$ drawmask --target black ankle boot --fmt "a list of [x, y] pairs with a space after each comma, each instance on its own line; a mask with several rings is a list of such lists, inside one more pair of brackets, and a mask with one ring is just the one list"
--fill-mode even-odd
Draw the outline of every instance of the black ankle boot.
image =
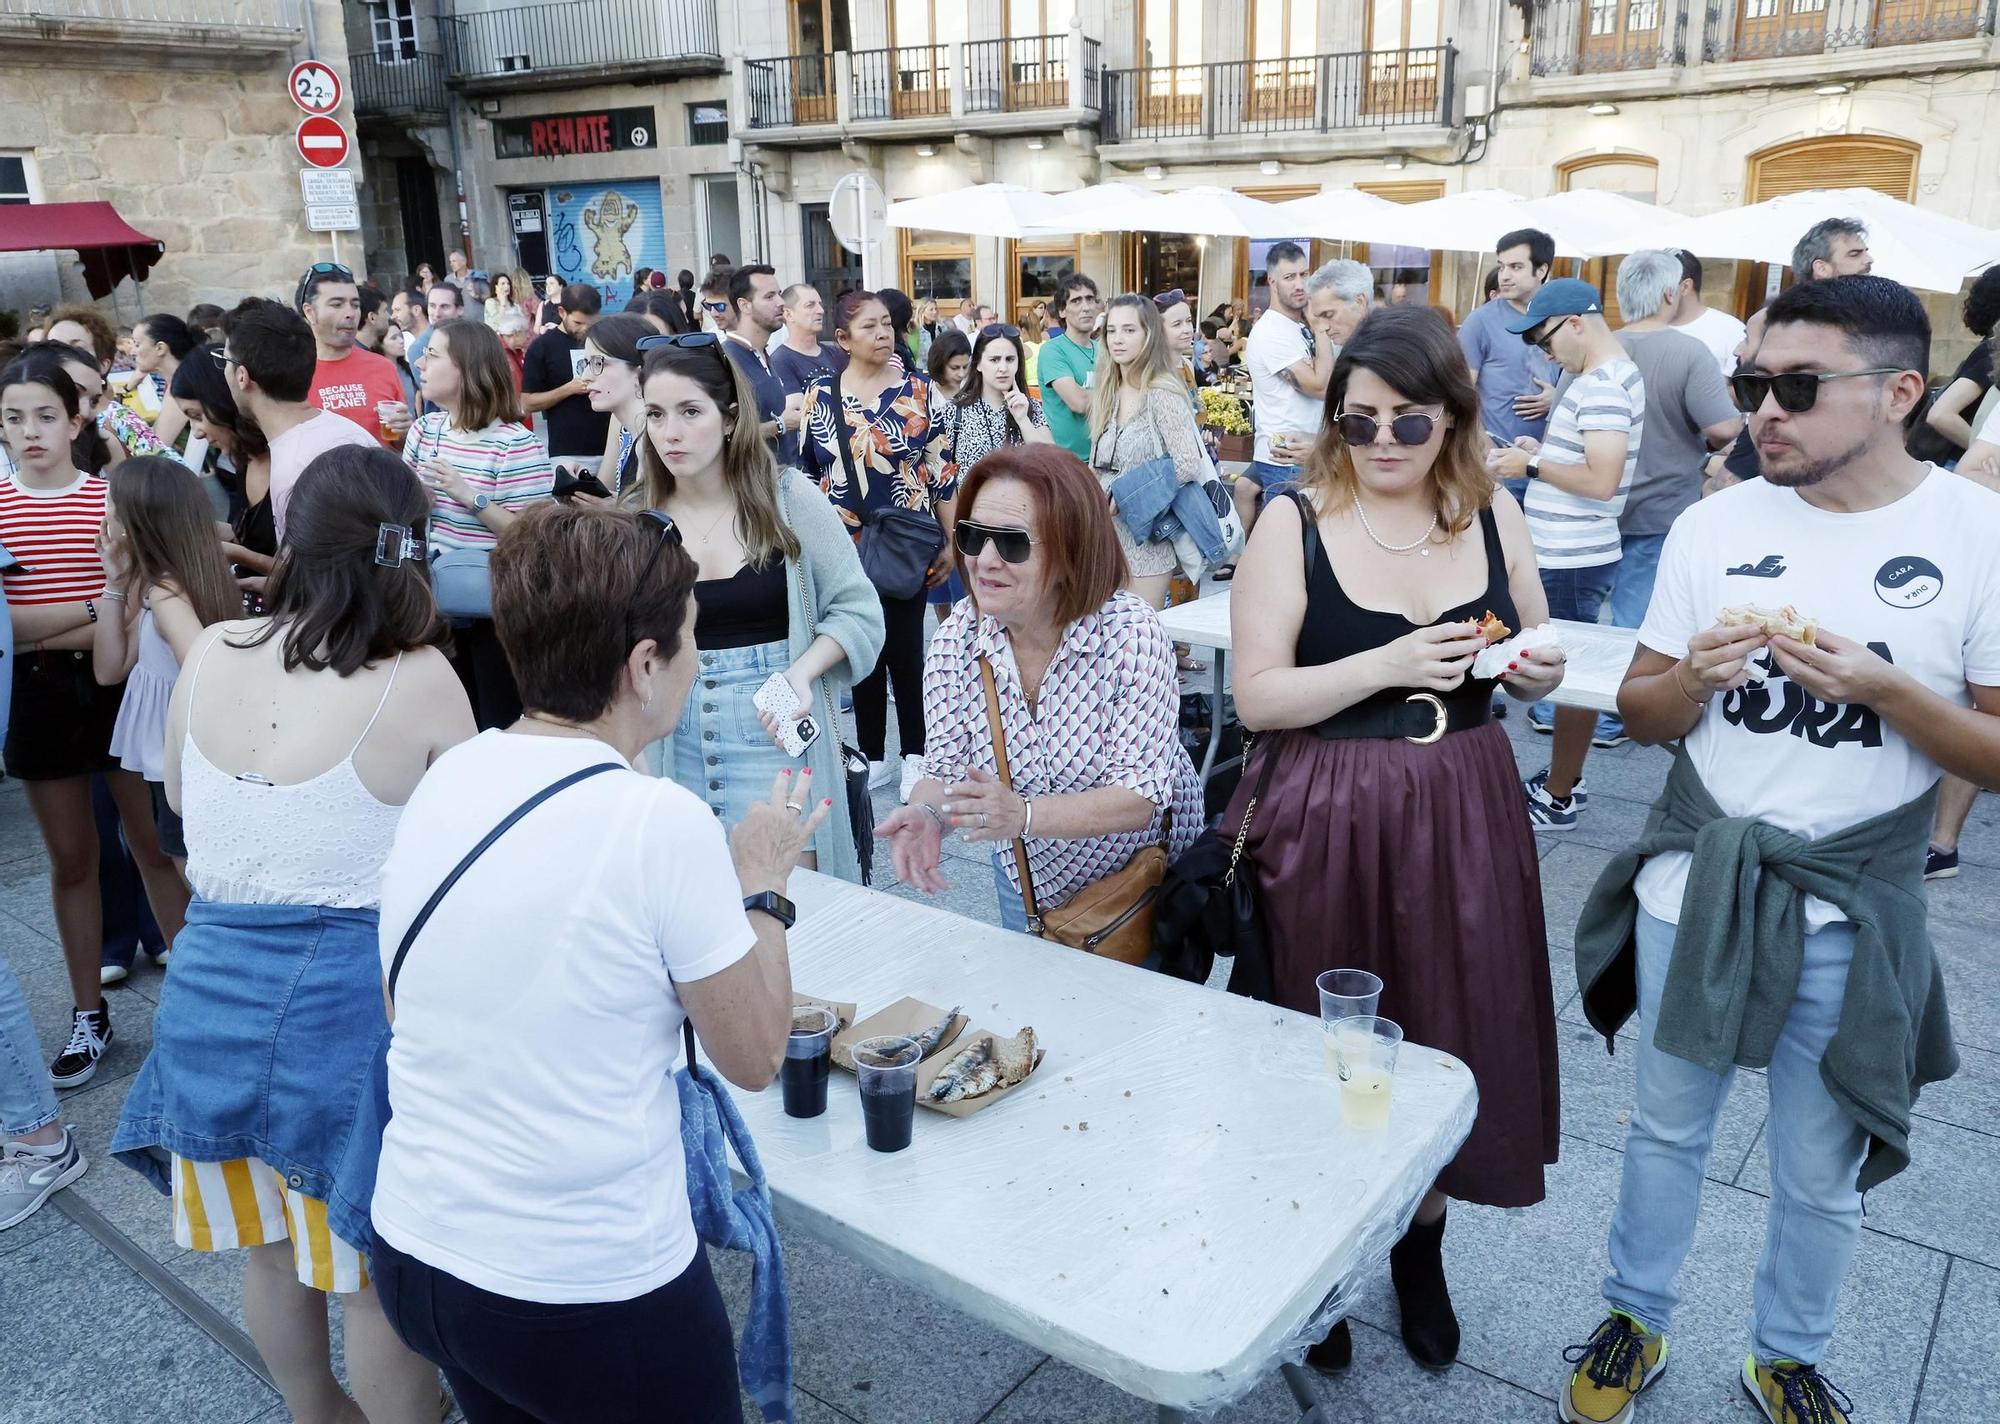
[[1441, 1248], [1445, 1227], [1444, 1216], [1429, 1225], [1413, 1223], [1403, 1238], [1392, 1248], [1390, 1259], [1392, 1280], [1400, 1305], [1402, 1338], [1411, 1357], [1421, 1365], [1439, 1370], [1455, 1362], [1460, 1343], [1460, 1328], [1452, 1306], [1442, 1264]]
[[1352, 1361], [1352, 1340], [1348, 1321], [1344, 1318], [1337, 1322], [1325, 1339], [1309, 1347], [1305, 1359], [1309, 1366], [1321, 1372], [1336, 1372], [1348, 1369]]

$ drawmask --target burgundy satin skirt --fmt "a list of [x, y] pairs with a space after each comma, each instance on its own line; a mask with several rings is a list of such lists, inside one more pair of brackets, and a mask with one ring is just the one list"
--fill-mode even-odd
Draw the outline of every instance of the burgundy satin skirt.
[[1544, 1199], [1544, 1166], [1557, 1161], [1559, 1136], [1558, 1056], [1537, 852], [1509, 739], [1496, 722], [1420, 746], [1398, 739], [1325, 740], [1306, 729], [1263, 737], [1222, 825], [1225, 834], [1237, 826], [1265, 755], [1277, 756], [1269, 792], [1257, 808], [1246, 849], [1257, 869], [1279, 1003], [1317, 1015], [1316, 975], [1336, 966], [1371, 970], [1385, 982], [1379, 1012], [1403, 1026], [1408, 1042], [1441, 1048], [1464, 1061], [1476, 1076], [1480, 1106], [1470, 1136], [1437, 1183], [1452, 1198], [1499, 1207], [1527, 1206]]

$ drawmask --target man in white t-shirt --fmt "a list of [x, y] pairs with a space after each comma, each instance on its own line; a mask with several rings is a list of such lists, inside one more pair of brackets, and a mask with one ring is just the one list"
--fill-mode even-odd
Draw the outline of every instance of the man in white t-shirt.
[[[1771, 303], [1765, 336], [1735, 394], [1748, 411], [1764, 477], [1725, 489], [1684, 511], [1672, 528], [1619, 706], [1634, 739], [1684, 748], [1640, 850], [1601, 880], [1577, 929], [1578, 971], [1592, 1025], [1609, 1035], [1636, 1003], [1641, 1019], [1636, 1093], [1603, 1293], [1610, 1309], [1568, 1381], [1563, 1418], [1610, 1420], [1663, 1364], [1679, 1271], [1696, 1233], [1705, 1164], [1735, 1066], [1768, 1067], [1770, 1203], [1742, 1384], [1779, 1424], [1845, 1424], [1847, 1409], [1816, 1369], [1831, 1336], [1840, 1290], [1861, 1234], [1862, 1190], [1905, 1164], [1914, 1092], [1955, 1068], [1934, 951], [1923, 929], [1922, 869], [1930, 789], [1942, 769], [1989, 787], [2000, 782], [2000, 496], [1905, 455], [1903, 422], [1924, 400], [1930, 327], [1918, 298], [1890, 280], [1864, 276], [1796, 285]], [[1718, 616], [1748, 603], [1818, 624], [1809, 640]]]
[[[1524, 508], [1552, 618], [1595, 624], [1613, 585], [1623, 548], [1619, 520], [1635, 476], [1645, 419], [1645, 389], [1642, 374], [1608, 326], [1596, 288], [1581, 280], [1565, 277], [1545, 283], [1508, 330], [1543, 350], [1575, 377], [1551, 414], [1543, 441], [1520, 435], [1512, 447], [1492, 452], [1488, 464], [1496, 479], [1530, 478]], [[1582, 777], [1596, 716], [1586, 708], [1555, 708], [1551, 765], [1529, 780], [1526, 787], [1530, 821], [1539, 828], [1558, 831], [1574, 829], [1587, 796]]]
[[1736, 368], [1735, 352], [1745, 339], [1745, 324], [1726, 312], [1704, 306], [1701, 293], [1704, 270], [1699, 259], [1687, 250], [1673, 250], [1683, 273], [1671, 326], [1702, 342], [1712, 354], [1725, 381]]
[[1323, 424], [1323, 404], [1337, 350], [1330, 346], [1322, 352], [1307, 322], [1307, 255], [1300, 243], [1279, 241], [1266, 254], [1266, 281], [1271, 303], [1250, 330], [1243, 358], [1252, 380], [1255, 434], [1253, 459], [1237, 483], [1245, 528], [1252, 527], [1257, 509], [1298, 482], [1298, 463]]

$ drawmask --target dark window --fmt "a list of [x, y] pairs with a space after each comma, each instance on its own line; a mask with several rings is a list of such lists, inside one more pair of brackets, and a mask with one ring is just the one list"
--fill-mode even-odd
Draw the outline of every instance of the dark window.
[[728, 114], [725, 100], [687, 104], [688, 140], [691, 145], [725, 144], [729, 136]]
[[24, 158], [17, 156], [0, 156], [0, 204], [26, 204], [30, 202]]

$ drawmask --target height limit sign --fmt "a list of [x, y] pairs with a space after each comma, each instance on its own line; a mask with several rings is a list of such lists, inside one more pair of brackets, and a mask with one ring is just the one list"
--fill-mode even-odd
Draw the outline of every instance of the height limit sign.
[[358, 231], [361, 226], [353, 169], [302, 169], [299, 176], [309, 230], [319, 232]]

